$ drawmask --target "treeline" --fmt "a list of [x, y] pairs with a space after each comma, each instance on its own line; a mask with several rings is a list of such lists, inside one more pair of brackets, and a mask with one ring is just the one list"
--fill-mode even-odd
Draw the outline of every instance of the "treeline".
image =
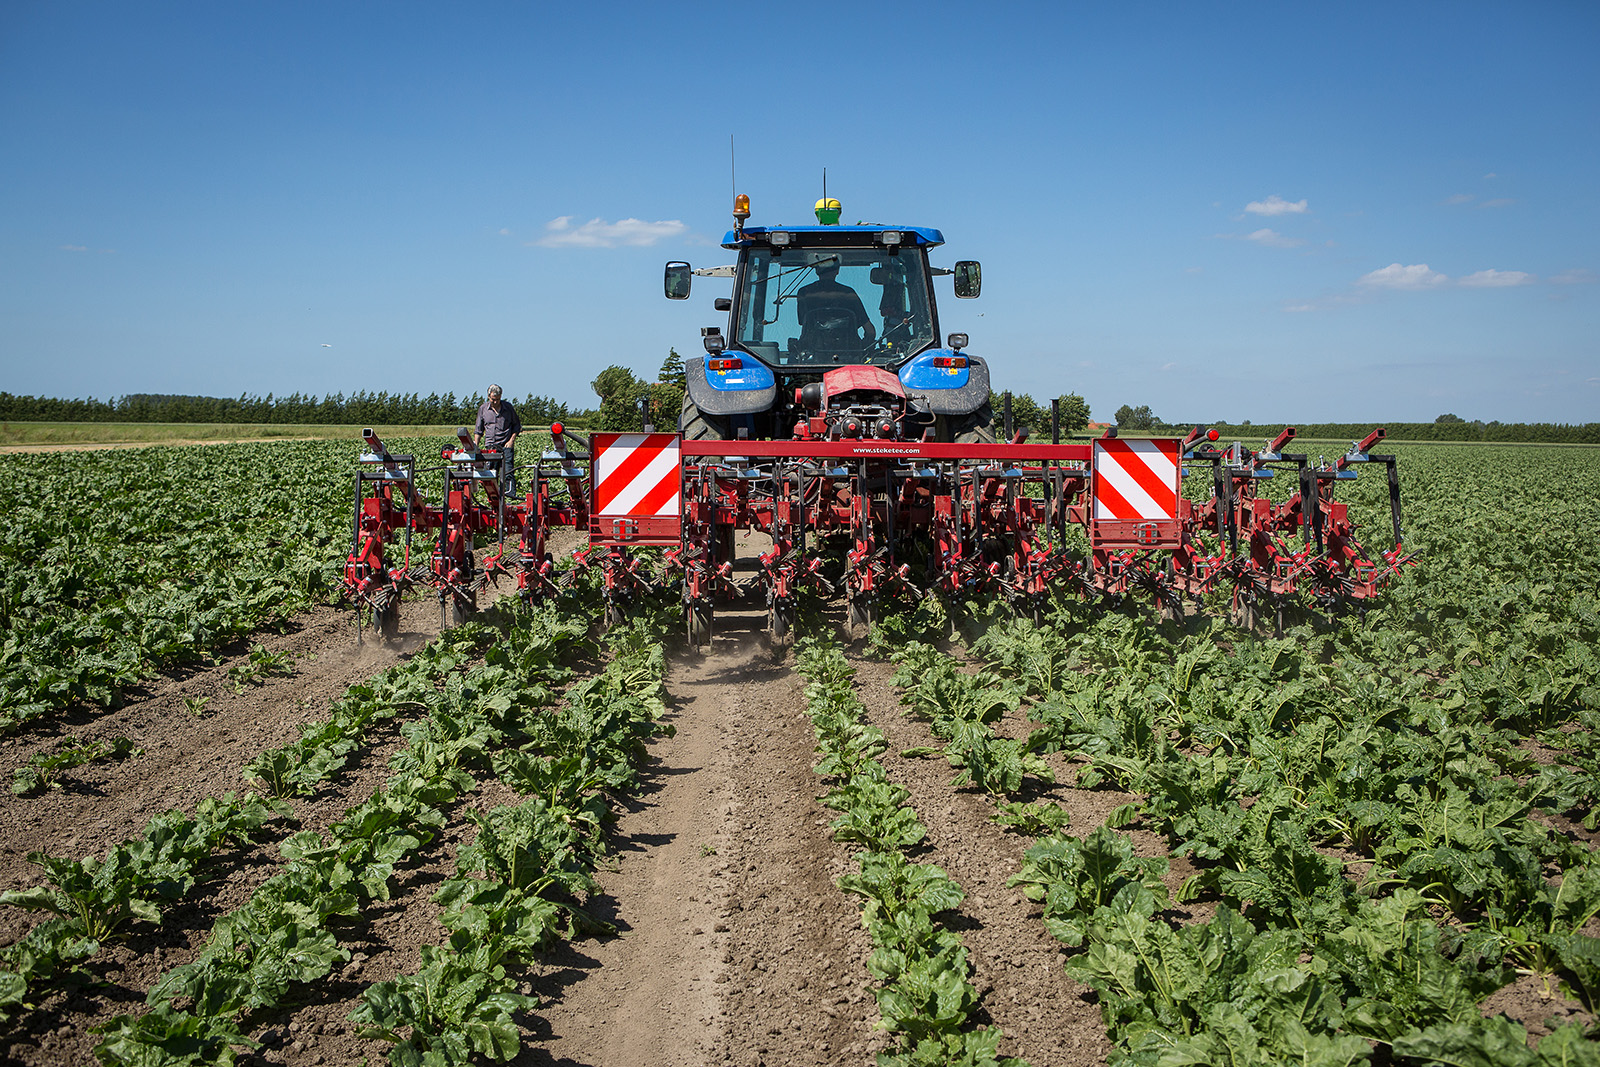
[[[1402, 441], [1600, 444], [1600, 423], [1574, 424], [1536, 423], [1504, 423], [1496, 422], [1429, 423], [1359, 423], [1294, 424], [1299, 438], [1359, 441], [1379, 425], [1386, 430], [1388, 439]], [[1259, 439], [1270, 439], [1282, 429], [1281, 425], [1204, 423], [1217, 431], [1221, 437], [1249, 444]], [[1189, 432], [1190, 425], [1162, 427], [1164, 431], [1179, 435]]]
[[[484, 396], [474, 395], [368, 392], [364, 390], [347, 396], [341, 393], [318, 396], [296, 393], [281, 397], [241, 395], [238, 399], [160, 394], [132, 394], [107, 400], [20, 396], [0, 391], [0, 420], [31, 422], [68, 422], [422, 425], [472, 424]], [[538, 425], [558, 421], [582, 422], [594, 414], [590, 410], [576, 409], [554, 399], [530, 394], [521, 400], [508, 396], [525, 425]]]
[[[225, 398], [163, 394], [131, 394], [106, 400], [35, 397], [0, 392], [0, 420], [23, 422], [76, 422], [385, 425], [471, 425], [484, 398], [480, 395], [361, 392], [352, 394], [290, 394]], [[509, 397], [526, 426], [545, 425], [557, 421], [599, 429], [637, 429], [640, 400], [648, 396], [657, 426], [675, 427], [683, 390], [682, 358], [672, 350], [652, 383], [619, 366], [607, 367], [591, 386], [602, 403], [596, 408], [577, 408], [545, 396]], [[1431, 423], [1383, 423], [1390, 439], [1411, 441], [1600, 444], [1600, 424], [1472, 422], [1447, 414]], [[1165, 422], [1144, 406], [1122, 406], [1113, 416], [1120, 432], [1175, 436], [1185, 434], [1193, 424]], [[1036, 439], [1049, 433], [1051, 405], [1024, 394], [1012, 394], [1013, 428], [1028, 428]], [[1360, 440], [1378, 423], [1296, 423], [1299, 437]], [[1069, 393], [1061, 398], [1062, 433], [1081, 433], [1091, 418], [1083, 397]], [[1280, 425], [1207, 423], [1224, 437], [1247, 442], [1274, 437]], [[996, 425], [1003, 425], [1004, 395], [992, 395]]]
[[[1360, 440], [1381, 424], [1389, 439], [1406, 441], [1600, 444], [1600, 424], [1513, 423], [1469, 421], [1447, 412], [1430, 423], [1294, 423], [1299, 438]], [[1168, 423], [1156, 416], [1147, 404], [1136, 407], [1124, 405], [1113, 415], [1119, 432], [1144, 433], [1161, 436], [1183, 436], [1196, 424], [1190, 423]], [[1245, 443], [1274, 438], [1283, 427], [1276, 424], [1243, 422], [1239, 424], [1217, 422], [1199, 424], [1218, 431], [1220, 436]]]

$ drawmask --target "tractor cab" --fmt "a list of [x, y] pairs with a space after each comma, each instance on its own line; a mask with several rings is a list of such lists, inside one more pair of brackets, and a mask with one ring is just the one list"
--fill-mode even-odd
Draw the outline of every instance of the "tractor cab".
[[[847, 363], [894, 367], [938, 342], [938, 323], [926, 249], [939, 242], [936, 231], [910, 231], [834, 227], [807, 231], [750, 232], [737, 267], [729, 346], [754, 355], [770, 367], [829, 368]], [[842, 244], [845, 236], [857, 237], [860, 243]], [[773, 246], [772, 236], [791, 242]], [[905, 233], [917, 239], [902, 244]], [[881, 243], [888, 233], [893, 243]]]
[[802, 410], [794, 399], [803, 385], [819, 381], [826, 372], [843, 366], [872, 366], [895, 372], [909, 393], [926, 398], [930, 411], [964, 423], [987, 420], [989, 381], [984, 362], [941, 343], [933, 278], [954, 274], [957, 297], [977, 297], [980, 285], [979, 264], [964, 260], [953, 269], [931, 266], [928, 251], [944, 243], [940, 231], [923, 227], [826, 224], [838, 215], [837, 201], [818, 201], [819, 226], [745, 227], [749, 200], [741, 195], [736, 202], [736, 228], [726, 234], [721, 246], [739, 254], [736, 265], [695, 270], [682, 261], [667, 264], [664, 293], [671, 299], [687, 299], [693, 275], [733, 278], [733, 296], [716, 300], [717, 310], [728, 312], [728, 326], [703, 329], [708, 358], [695, 365], [687, 361], [688, 386], [682, 430], [692, 435], [727, 437], [738, 429], [755, 438], [784, 437]]

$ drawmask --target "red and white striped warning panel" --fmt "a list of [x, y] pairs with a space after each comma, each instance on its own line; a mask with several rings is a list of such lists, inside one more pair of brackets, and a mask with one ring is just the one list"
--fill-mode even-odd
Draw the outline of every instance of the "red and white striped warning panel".
[[626, 541], [647, 540], [660, 537], [677, 538], [681, 520], [681, 480], [680, 435], [672, 433], [595, 433], [592, 437], [592, 530], [605, 538]]
[[1100, 439], [1094, 440], [1092, 494], [1093, 539], [1097, 546], [1114, 547], [1125, 546], [1156, 547], [1177, 543], [1181, 466], [1181, 445], [1177, 439]]

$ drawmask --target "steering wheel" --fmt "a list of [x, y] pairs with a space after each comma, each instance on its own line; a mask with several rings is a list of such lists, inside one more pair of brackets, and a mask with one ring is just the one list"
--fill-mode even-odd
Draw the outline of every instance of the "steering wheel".
[[858, 342], [861, 323], [854, 310], [844, 306], [817, 308], [809, 312], [802, 326], [802, 331], [826, 334], [838, 334], [847, 333], [856, 334]]

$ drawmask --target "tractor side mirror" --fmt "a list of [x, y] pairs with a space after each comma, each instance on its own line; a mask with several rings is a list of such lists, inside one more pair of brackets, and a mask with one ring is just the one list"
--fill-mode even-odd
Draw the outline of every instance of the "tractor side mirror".
[[714, 310], [720, 312], [726, 312], [731, 310], [732, 302], [730, 297], [719, 297], [714, 299]]
[[687, 299], [690, 295], [691, 283], [691, 268], [688, 262], [675, 261], [665, 264], [664, 291], [666, 298], [677, 300]]
[[954, 268], [954, 291], [956, 298], [977, 298], [981, 292], [981, 267], [978, 261], [958, 261]]

